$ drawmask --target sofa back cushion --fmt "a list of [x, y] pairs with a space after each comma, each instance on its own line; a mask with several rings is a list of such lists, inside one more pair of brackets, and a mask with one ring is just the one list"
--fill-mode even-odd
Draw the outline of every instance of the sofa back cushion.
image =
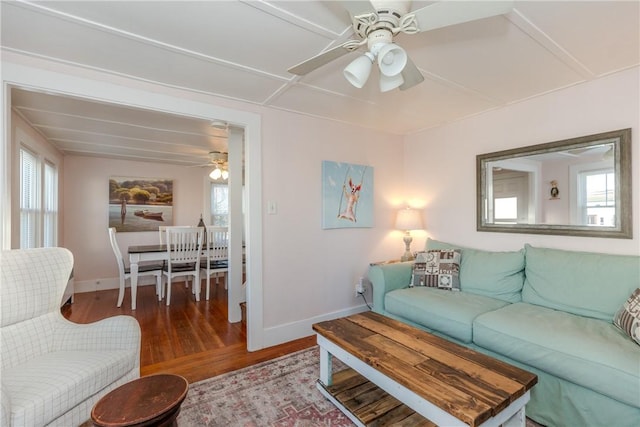
[[524, 250], [504, 252], [495, 252], [473, 249], [434, 240], [429, 238], [426, 244], [427, 250], [440, 249], [460, 249], [461, 253], [460, 270], [460, 286], [462, 291], [490, 297], [510, 302], [521, 302], [521, 292], [524, 280]]
[[640, 286], [640, 257], [634, 256], [593, 253], [534, 247], [526, 243], [525, 248], [526, 265], [525, 272], [525, 282], [522, 293], [522, 301], [575, 314], [612, 322], [615, 314], [622, 306], [633, 290]]

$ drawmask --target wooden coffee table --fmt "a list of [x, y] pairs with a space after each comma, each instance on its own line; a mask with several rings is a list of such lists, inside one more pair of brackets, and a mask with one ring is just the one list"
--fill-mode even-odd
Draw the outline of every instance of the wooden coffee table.
[[91, 411], [91, 420], [96, 426], [105, 427], [112, 427], [173, 426], [180, 411], [180, 406], [188, 393], [188, 381], [179, 375], [163, 374], [142, 377], [125, 384], [113, 390], [98, 401]]
[[[313, 324], [320, 350], [320, 378], [317, 385], [320, 391], [358, 425], [393, 425], [430, 426], [436, 425], [455, 426], [498, 426], [504, 423], [525, 426], [524, 408], [530, 397], [530, 390], [537, 382], [537, 376], [524, 370], [390, 318], [370, 312]], [[353, 369], [332, 374], [332, 355]]]

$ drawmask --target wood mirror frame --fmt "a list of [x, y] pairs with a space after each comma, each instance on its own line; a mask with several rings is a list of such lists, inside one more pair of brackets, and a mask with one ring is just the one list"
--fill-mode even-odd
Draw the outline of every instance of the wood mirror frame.
[[[476, 155], [477, 211], [477, 231], [544, 234], [632, 239], [631, 128], [619, 130], [491, 153]], [[613, 189], [605, 190], [604, 194], [614, 195], [614, 200], [604, 207], [609, 208], [615, 206], [615, 212], [610, 217], [612, 225], [599, 225], [596, 215], [588, 215], [586, 208], [577, 202], [579, 184], [577, 179], [570, 178], [584, 165], [568, 159], [581, 157], [586, 151], [592, 151], [591, 156], [599, 155], [602, 163], [613, 166], [613, 172], [607, 175], [614, 177]], [[493, 196], [494, 174], [504, 172], [503, 167], [510, 173], [522, 176], [524, 192], [527, 196], [524, 218], [518, 209], [516, 197], [511, 211], [512, 219], [508, 220], [496, 221], [493, 216], [496, 201]], [[566, 221], [557, 222], [550, 220], [545, 222], [544, 218], [549, 217], [542, 206], [549, 206], [547, 200], [562, 200], [566, 200], [552, 207], [567, 205], [573, 209], [557, 216], [565, 216]], [[563, 177], [544, 176], [545, 164], [542, 160], [549, 162], [563, 162], [564, 171], [557, 174]], [[596, 224], [587, 225], [578, 221], [592, 221], [596, 217]], [[529, 165], [520, 169], [510, 166], [520, 163]], [[549, 160], [560, 156], [564, 156], [565, 160]], [[563, 182], [564, 186], [556, 186], [551, 183]], [[551, 186], [549, 192], [546, 186]], [[490, 198], [494, 203], [489, 204]], [[600, 175], [607, 173], [600, 171]]]

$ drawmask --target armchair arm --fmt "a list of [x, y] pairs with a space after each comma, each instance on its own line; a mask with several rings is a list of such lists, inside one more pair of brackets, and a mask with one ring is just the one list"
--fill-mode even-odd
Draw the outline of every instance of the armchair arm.
[[408, 286], [411, 280], [412, 269], [413, 261], [396, 263], [371, 265], [369, 268], [368, 277], [372, 284], [373, 298], [373, 309], [375, 312], [384, 313], [384, 300], [386, 293], [396, 289], [404, 288]]
[[136, 349], [139, 355], [141, 343], [141, 331], [137, 320], [131, 316], [119, 315], [88, 324], [78, 324], [71, 322], [60, 316], [54, 327], [53, 351], [67, 350], [86, 351], [123, 349], [128, 350]]
[[1, 401], [0, 408], [0, 425], [5, 426], [11, 426], [11, 400], [9, 395], [7, 391], [2, 387], [0, 391], [0, 397]]

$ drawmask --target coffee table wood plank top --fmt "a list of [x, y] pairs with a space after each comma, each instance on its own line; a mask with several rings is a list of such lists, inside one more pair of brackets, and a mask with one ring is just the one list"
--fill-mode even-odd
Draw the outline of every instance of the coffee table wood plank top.
[[[341, 355], [348, 360], [341, 360], [383, 388], [390, 388], [389, 392], [398, 396], [407, 396], [405, 403], [417, 410], [411, 404], [427, 408], [421, 411], [432, 414], [433, 404], [441, 421], [458, 420], [470, 426], [477, 426], [488, 420], [493, 419], [512, 404], [522, 407], [529, 400], [528, 390], [536, 384], [538, 378], [531, 373], [390, 318], [370, 312], [316, 324], [312, 327], [316, 331], [321, 349], [321, 380], [327, 388], [331, 388], [330, 367], [330, 354]], [[351, 411], [347, 404], [342, 404]]]

